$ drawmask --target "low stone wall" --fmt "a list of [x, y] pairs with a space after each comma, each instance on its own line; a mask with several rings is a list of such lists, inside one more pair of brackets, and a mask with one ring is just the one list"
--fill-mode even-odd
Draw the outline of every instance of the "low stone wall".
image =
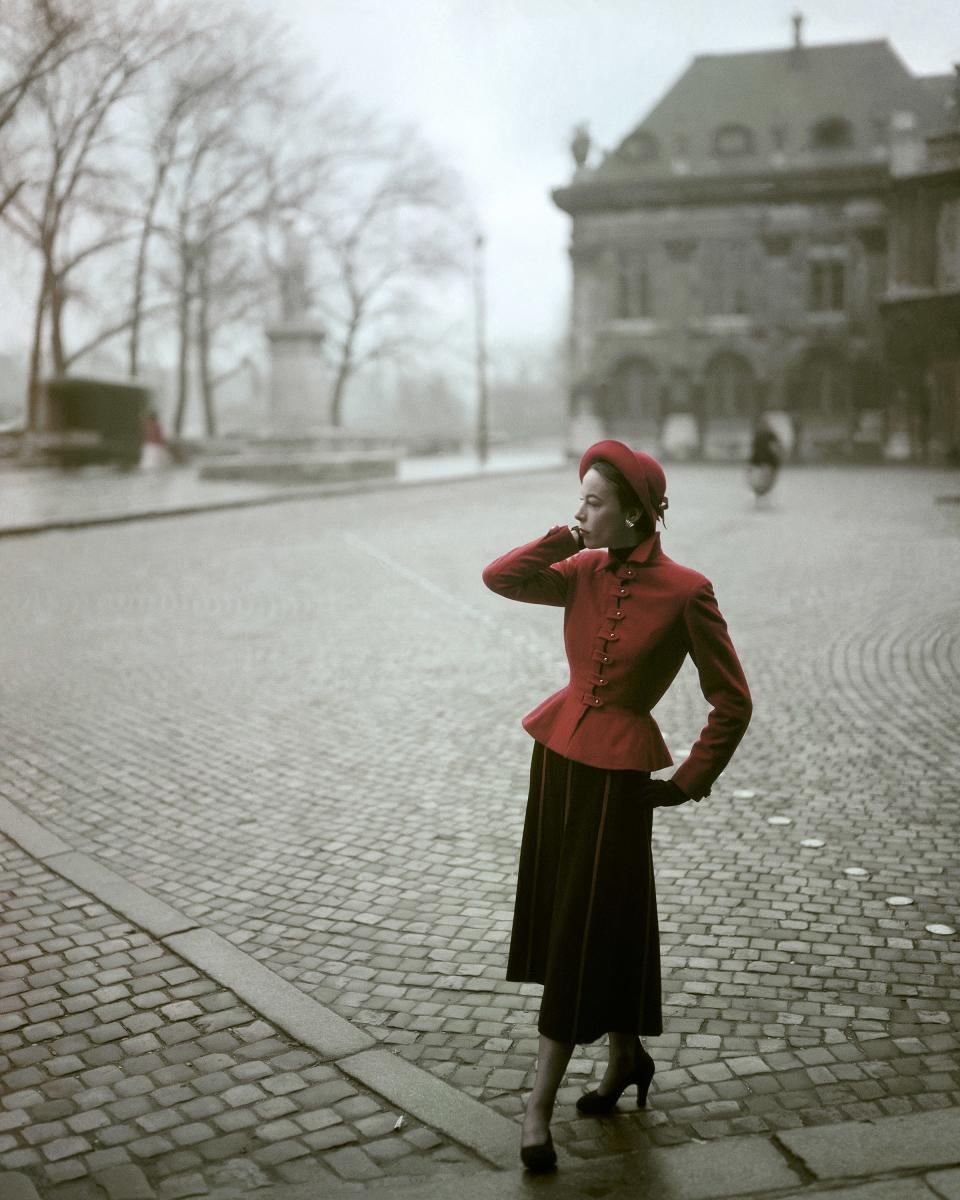
[[204, 458], [211, 457], [264, 454], [297, 457], [319, 453], [350, 451], [375, 451], [390, 452], [402, 457], [406, 451], [405, 439], [369, 432], [331, 427], [295, 435], [272, 433], [233, 435], [201, 439], [184, 439], [182, 443], [191, 449], [195, 457]]
[[201, 479], [211, 480], [287, 484], [307, 484], [396, 477], [399, 454], [381, 451], [342, 450], [323, 452], [288, 454], [266, 453], [248, 453], [213, 457], [199, 464], [198, 473]]

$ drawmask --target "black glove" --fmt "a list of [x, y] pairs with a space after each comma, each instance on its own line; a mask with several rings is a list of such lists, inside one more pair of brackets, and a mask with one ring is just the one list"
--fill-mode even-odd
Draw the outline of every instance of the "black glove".
[[686, 802], [691, 799], [671, 780], [649, 780], [641, 793], [641, 798], [653, 808], [675, 806]]

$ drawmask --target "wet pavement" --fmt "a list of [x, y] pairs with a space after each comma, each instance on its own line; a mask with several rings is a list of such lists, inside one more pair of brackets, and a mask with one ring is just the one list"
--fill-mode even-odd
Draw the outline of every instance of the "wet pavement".
[[[399, 489], [16, 539], [0, 546], [3, 696], [0, 795], [79, 852], [171, 906], [191, 929], [207, 929], [430, 1078], [512, 1122], [533, 1076], [538, 988], [503, 980], [530, 745], [518, 717], [564, 679], [558, 611], [510, 603], [483, 591], [478, 572], [494, 555], [570, 517], [577, 491], [570, 470]], [[957, 486], [947, 471], [810, 468], [787, 472], [767, 508], [756, 508], [736, 468], [673, 467], [665, 551], [711, 576], [754, 691], [755, 718], [742, 748], [707, 802], [656, 814], [655, 847], [664, 964], [665, 1036], [647, 1043], [658, 1064], [648, 1110], [598, 1122], [577, 1117], [571, 1103], [600, 1070], [600, 1045], [577, 1051], [553, 1129], [565, 1164], [615, 1161], [641, 1178], [651, 1155], [740, 1146], [893, 1119], [945, 1118], [960, 1105], [958, 936], [956, 788], [960, 715], [959, 513], [934, 501]], [[274, 1188], [315, 1178], [374, 1189], [411, 1170], [433, 1173], [421, 1194], [501, 1175], [492, 1160], [344, 1073], [335, 1057], [306, 1051], [276, 1026], [244, 1040], [262, 1016], [158, 941], [8, 842], [1, 866], [15, 905], [3, 949], [0, 1050], [23, 1079], [0, 1110], [0, 1170], [23, 1172], [43, 1196], [94, 1185], [105, 1166], [135, 1166], [152, 1195], [203, 1194], [234, 1185], [222, 1163], [250, 1162]], [[687, 669], [656, 714], [677, 760], [705, 715], [693, 672]], [[234, 1074], [258, 1040], [277, 1044], [255, 1058], [267, 1081], [291, 1074], [278, 1093]], [[139, 1037], [157, 1042], [110, 1062], [84, 1057]], [[85, 1077], [110, 1066], [152, 1093], [117, 1094], [120, 1078]], [[162, 1001], [140, 1008], [138, 980], [154, 975]], [[245, 1147], [218, 1159], [203, 1152], [238, 1133]], [[234, 1118], [227, 1090], [254, 1086]], [[183, 1085], [191, 1093], [161, 1105], [154, 1093]], [[161, 1034], [182, 1023], [188, 1054]], [[88, 1111], [74, 1097], [110, 1088]], [[124, 1022], [152, 1015], [161, 1024], [136, 1030]], [[207, 1094], [195, 1087], [206, 1071], [218, 1079]], [[232, 1043], [219, 1050], [201, 1041], [223, 1033]], [[207, 1028], [222, 1010], [237, 1024]], [[352, 1095], [315, 1092], [339, 1081]], [[115, 1026], [101, 1044], [85, 1032]], [[310, 1134], [350, 1141], [311, 1145]]]
[[[52, 468], [17, 469], [0, 461], [0, 536], [164, 516], [183, 515], [197, 511], [238, 508], [282, 502], [297, 497], [313, 497], [382, 488], [383, 481], [362, 481], [313, 485], [267, 484], [199, 479], [196, 466], [124, 470], [104, 465], [64, 470]], [[557, 445], [539, 444], [533, 446], [493, 448], [482, 467], [475, 454], [463, 453], [403, 458], [398, 461], [396, 479], [387, 481], [388, 487], [419, 482], [556, 467], [564, 458]]]

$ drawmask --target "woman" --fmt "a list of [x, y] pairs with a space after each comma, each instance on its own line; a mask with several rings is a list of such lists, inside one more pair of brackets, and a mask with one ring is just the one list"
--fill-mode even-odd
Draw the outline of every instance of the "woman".
[[[570, 683], [527, 714], [522, 723], [535, 740], [507, 976], [508, 980], [543, 983], [537, 1074], [522, 1126], [521, 1159], [530, 1170], [550, 1170], [557, 1164], [549, 1128], [555, 1097], [574, 1046], [609, 1035], [609, 1062], [599, 1088], [583, 1094], [576, 1107], [588, 1115], [612, 1111], [624, 1089], [634, 1083], [642, 1107], [655, 1068], [639, 1037], [662, 1034], [658, 928], [651, 847], [652, 809], [706, 797], [744, 734], [752, 712], [749, 690], [708, 579], [663, 555], [656, 527], [667, 507], [665, 474], [656, 459], [609, 439], [589, 448], [580, 462], [581, 498], [574, 527], [555, 526], [546, 535], [497, 559], [482, 572], [486, 586], [507, 598], [562, 607]], [[673, 763], [651, 713], [690, 654], [711, 711], [699, 738], [670, 780], [651, 780], [649, 774]]]

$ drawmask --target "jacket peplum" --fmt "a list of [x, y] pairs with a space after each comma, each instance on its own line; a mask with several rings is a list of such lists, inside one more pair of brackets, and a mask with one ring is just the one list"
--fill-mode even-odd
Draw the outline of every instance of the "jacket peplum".
[[571, 675], [566, 686], [548, 697], [523, 718], [523, 728], [547, 748], [570, 759], [604, 769], [655, 771], [671, 765], [673, 761], [652, 713], [689, 654], [698, 672], [701, 689], [711, 708], [706, 724], [672, 780], [694, 800], [705, 796], [731, 758], [748, 725], [753, 710], [748, 686], [708, 578], [662, 554], [658, 533], [641, 542], [623, 562], [605, 550], [580, 550], [568, 526], [556, 526], [541, 538], [506, 553], [483, 569], [484, 584], [498, 594], [514, 600], [564, 607], [564, 644]]

